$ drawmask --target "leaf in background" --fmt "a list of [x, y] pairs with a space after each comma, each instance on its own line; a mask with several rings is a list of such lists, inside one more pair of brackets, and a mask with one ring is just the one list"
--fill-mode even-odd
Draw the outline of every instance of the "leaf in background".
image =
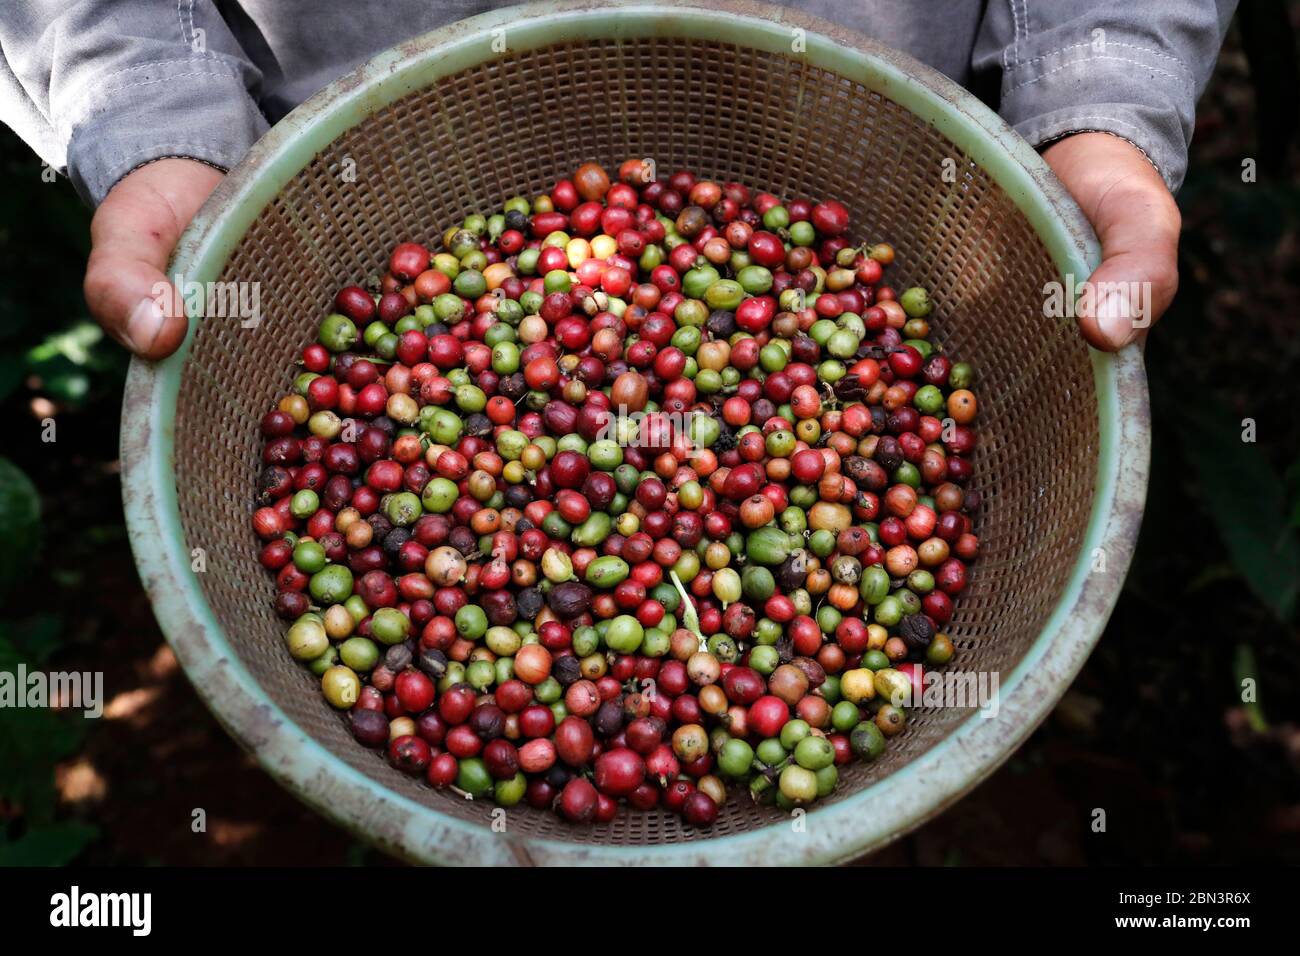
[[1285, 474], [1285, 479], [1287, 486], [1293, 490], [1300, 490], [1300, 459], [1296, 459], [1288, 468]]
[[[91, 390], [91, 377], [78, 368], [57, 367], [42, 376], [43, 390], [56, 401], [68, 405], [77, 405], [85, 400]], [[60, 361], [59, 365], [63, 366], [67, 364]]]
[[1300, 578], [1300, 542], [1288, 526], [1288, 515], [1283, 484], [1256, 443], [1243, 441], [1241, 426], [1217, 410], [1183, 408], [1179, 429], [1187, 458], [1195, 470], [1206, 513], [1212, 517], [1234, 566], [1252, 591], [1280, 620], [1289, 621], [1295, 610]]
[[21, 356], [11, 353], [0, 354], [0, 400], [4, 399], [14, 392], [23, 380], [25, 373], [25, 366]]
[[1300, 460], [1296, 460], [1288, 469], [1285, 476], [1285, 480], [1291, 499], [1290, 525], [1294, 528], [1300, 528]]
[[1232, 565], [1225, 563], [1215, 563], [1204, 568], [1189, 584], [1187, 588], [1187, 594], [1193, 594], [1226, 580], [1237, 581], [1238, 573]]
[[28, 361], [34, 365], [62, 357], [77, 366], [84, 366], [91, 361], [93, 354], [93, 347], [103, 339], [103, 332], [99, 327], [88, 321], [81, 321], [65, 331], [51, 335], [40, 345], [30, 350], [28, 354]]
[[0, 777], [0, 798], [22, 807], [29, 821], [43, 822], [51, 818], [54, 810], [54, 769], [60, 761], [76, 753], [84, 736], [87, 720], [81, 714], [62, 713], [48, 708], [0, 707], [0, 765], [5, 771]]
[[61, 616], [51, 613], [39, 613], [19, 622], [0, 621], [0, 669], [11, 669], [21, 662], [33, 667], [44, 665], [53, 653], [62, 644], [61, 631], [63, 622]]
[[[56, 765], [79, 749], [88, 725], [85, 717], [78, 713], [59, 712], [48, 708], [0, 707], [0, 799], [22, 808], [29, 825], [40, 826], [52, 819], [55, 799], [53, 780]], [[18, 622], [0, 622], [0, 669], [16, 675], [20, 664], [26, 666], [28, 673], [43, 667], [61, 642], [61, 617], [44, 612]]]
[[27, 350], [24, 359], [26, 372], [39, 380], [39, 389], [55, 401], [68, 406], [79, 407], [90, 398], [97, 383], [102, 383], [108, 375], [115, 375], [122, 361], [121, 351], [108, 347], [102, 329], [85, 317], [72, 321], [65, 329], [48, 334], [40, 343]]
[[40, 538], [40, 500], [37, 490], [25, 473], [6, 458], [0, 458], [0, 598], [4, 597], [13, 585], [18, 582], [30, 566]]
[[71, 862], [87, 844], [98, 836], [97, 828], [83, 823], [67, 822], [31, 828], [20, 838], [11, 842], [0, 841], [0, 867], [61, 866]]
[[20, 807], [29, 823], [40, 825], [53, 819], [55, 806], [54, 769], [60, 761], [76, 753], [83, 738], [86, 719], [80, 715], [63, 714], [47, 708], [15, 708], [0, 708], [0, 766], [5, 766], [5, 774], [0, 777], [0, 798]]

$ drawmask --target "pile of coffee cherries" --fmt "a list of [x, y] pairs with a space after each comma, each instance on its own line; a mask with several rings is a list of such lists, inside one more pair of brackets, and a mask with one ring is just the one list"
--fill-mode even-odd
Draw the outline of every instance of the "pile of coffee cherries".
[[972, 370], [931, 344], [927, 290], [887, 285], [890, 245], [852, 246], [848, 210], [835, 200], [783, 199], [682, 171], [660, 180], [646, 161], [626, 161], [614, 179], [592, 162], [535, 199], [510, 198], [499, 213], [470, 216], [429, 243], [402, 242], [372, 285], [339, 290], [290, 390], [260, 422], [264, 442], [253, 527], [262, 540], [260, 562], [275, 575], [289, 654], [309, 667], [362, 746], [384, 749], [395, 768], [466, 796], [552, 809], [574, 823], [611, 821], [623, 802], [642, 811], [661, 806], [702, 827], [714, 822], [730, 791], [789, 810], [829, 796], [848, 761], [877, 759], [905, 723], [927, 667], [947, 664], [955, 650], [944, 630], [976, 556]]

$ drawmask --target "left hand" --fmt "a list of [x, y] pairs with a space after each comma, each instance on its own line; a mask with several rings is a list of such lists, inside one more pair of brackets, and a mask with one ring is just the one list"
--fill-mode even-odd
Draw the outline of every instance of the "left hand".
[[175, 290], [165, 273], [169, 258], [186, 226], [224, 174], [200, 161], [183, 158], [165, 158], [134, 169], [114, 186], [97, 209], [91, 223], [92, 246], [83, 283], [84, 294], [92, 315], [110, 335], [139, 356], [158, 361], [174, 352], [186, 337], [187, 321], [179, 290]]
[[1178, 287], [1177, 251], [1182, 219], [1175, 201], [1159, 174], [1138, 149], [1126, 141], [1106, 133], [1090, 132], [1072, 135], [1049, 146], [1042, 154], [1078, 203], [1095, 230], [1102, 247], [1102, 262], [1089, 279], [1094, 294], [1080, 302], [1078, 320], [1083, 335], [1094, 347], [1113, 352], [1136, 340], [1166, 310]]

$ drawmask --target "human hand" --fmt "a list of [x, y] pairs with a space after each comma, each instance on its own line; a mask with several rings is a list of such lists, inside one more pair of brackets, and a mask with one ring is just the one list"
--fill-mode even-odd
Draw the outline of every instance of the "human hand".
[[1177, 252], [1181, 222], [1179, 209], [1161, 177], [1139, 150], [1127, 141], [1106, 133], [1091, 132], [1074, 134], [1053, 144], [1042, 154], [1078, 203], [1095, 230], [1102, 247], [1102, 262], [1089, 279], [1093, 292], [1080, 301], [1078, 319], [1083, 336], [1096, 348], [1114, 352], [1138, 338], [1167, 308], [1178, 287]]
[[137, 355], [157, 361], [177, 350], [186, 335], [187, 321], [178, 293], [159, 295], [157, 290], [170, 281], [164, 272], [177, 241], [196, 212], [223, 176], [222, 172], [195, 160], [167, 157], [130, 172], [113, 187], [97, 209], [91, 223], [92, 247], [82, 288], [90, 311], [106, 332]]

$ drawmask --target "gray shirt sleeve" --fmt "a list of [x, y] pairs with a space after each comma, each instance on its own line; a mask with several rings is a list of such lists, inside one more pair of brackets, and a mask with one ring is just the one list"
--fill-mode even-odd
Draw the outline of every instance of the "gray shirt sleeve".
[[1000, 84], [1000, 113], [1031, 145], [1040, 146], [1074, 132], [1105, 131], [1128, 140], [1142, 150], [1174, 191], [1185, 176], [1196, 102], [1209, 79], [1236, 4], [1235, 0], [990, 0], [976, 43], [972, 64], [977, 77]]
[[36, 0], [0, 3], [0, 120], [15, 130], [52, 167], [67, 172], [82, 197], [96, 205], [122, 176], [144, 163], [167, 156], [187, 156], [228, 170], [268, 127], [254, 100], [262, 76], [246, 57], [209, 0]]
[[[80, 193], [94, 204], [129, 170], [161, 156], [185, 155], [224, 169], [233, 166], [267, 127], [260, 107], [263, 77], [210, 0], [5, 0], [0, 6], [0, 120], [15, 129], [52, 167], [67, 171]], [[1142, 149], [1174, 190], [1183, 180], [1197, 99], [1211, 72], [1236, 0], [987, 0], [973, 45], [969, 33], [979, 14], [960, 23], [935, 12], [948, 7], [917, 1], [889, 8], [890, 37], [952, 45], [939, 59], [953, 75], [966, 74], [955, 66], [969, 56], [975, 88], [999, 102], [1003, 116], [1036, 147], [1076, 131], [1101, 130], [1123, 137]], [[486, 0], [447, 0], [419, 8], [427, 15], [397, 18], [414, 30], [500, 4]], [[296, 7], [269, 3], [257, 7], [274, 40], [283, 31], [289, 43], [313, 32], [294, 22]], [[313, 71], [299, 65], [296, 92], [303, 96], [342, 67], [335, 50]], [[265, 51], [255, 59], [275, 75], [279, 60]], [[950, 27], [944, 40], [933, 35], [936, 16]], [[267, 81], [296, 91], [287, 78], [272, 75]], [[843, 21], [848, 10], [832, 3], [827, 10]], [[870, 3], [877, 26], [886, 14]], [[293, 49], [278, 51], [293, 63]]]

